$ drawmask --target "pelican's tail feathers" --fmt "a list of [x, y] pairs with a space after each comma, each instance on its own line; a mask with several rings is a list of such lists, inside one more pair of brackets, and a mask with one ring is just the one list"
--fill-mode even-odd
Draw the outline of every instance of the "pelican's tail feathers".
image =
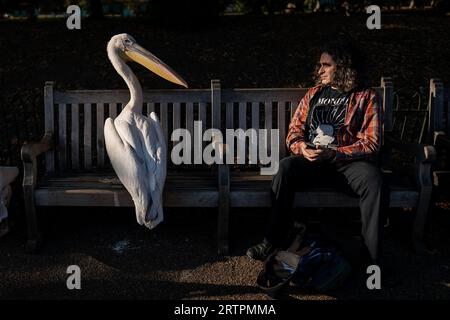
[[163, 209], [162, 196], [158, 196], [154, 198], [153, 197], [153, 202], [151, 206], [149, 206], [147, 216], [148, 217], [145, 221], [145, 226], [150, 229], [154, 229], [157, 225], [163, 221]]

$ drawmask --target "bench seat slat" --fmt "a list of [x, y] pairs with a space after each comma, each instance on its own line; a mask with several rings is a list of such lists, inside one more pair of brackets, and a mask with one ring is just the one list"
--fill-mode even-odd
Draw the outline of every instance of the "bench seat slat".
[[[41, 206], [76, 206], [105, 207], [134, 207], [134, 204], [128, 192], [124, 189], [115, 190], [99, 189], [89, 189], [68, 190], [58, 189], [37, 189], [35, 195], [36, 205]], [[218, 192], [210, 189], [202, 191], [196, 190], [187, 190], [176, 192], [164, 192], [163, 205], [166, 207], [217, 207], [218, 201]]]
[[[39, 187], [36, 191], [36, 204], [43, 206], [120, 206], [133, 207], [134, 205], [130, 196], [114, 174], [82, 174], [84, 175], [64, 176], [52, 176], [40, 181]], [[194, 207], [216, 207], [218, 203], [218, 193], [217, 176], [209, 172], [202, 172], [188, 173], [169, 173], [165, 185], [164, 202], [164, 206], [173, 207], [181, 207], [185, 206]]]
[[[232, 172], [230, 178], [230, 207], [270, 207], [271, 203], [270, 188], [272, 176], [264, 175], [260, 175], [258, 171], [246, 172]], [[315, 187], [305, 191], [297, 192], [294, 204], [295, 207], [359, 207], [359, 198], [355, 196], [338, 191], [334, 188], [330, 187]], [[393, 175], [389, 172], [384, 172], [385, 178], [390, 180], [390, 188], [391, 192], [390, 199], [390, 207], [415, 207], [417, 203], [419, 195], [418, 190], [403, 176]]]
[[[333, 191], [322, 191], [311, 189], [310, 191], [298, 192], [296, 194], [294, 202], [294, 207], [359, 207], [359, 198], [342, 193]], [[230, 207], [271, 207], [270, 196], [270, 190], [258, 191], [254, 189], [246, 191], [235, 190], [230, 192]], [[390, 207], [412, 207], [416, 206], [419, 196], [418, 191], [412, 190], [406, 190], [402, 189], [398, 190], [393, 189], [390, 194]]]

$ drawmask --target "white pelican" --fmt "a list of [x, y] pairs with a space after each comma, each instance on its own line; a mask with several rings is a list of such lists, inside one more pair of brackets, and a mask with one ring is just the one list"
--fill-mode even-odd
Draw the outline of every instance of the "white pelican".
[[167, 80], [188, 88], [186, 82], [169, 67], [152, 54], [137, 44], [133, 37], [127, 34], [119, 34], [112, 37], [107, 46], [108, 57], [115, 69], [125, 81], [130, 91], [130, 100], [113, 122], [111, 118], [106, 119], [104, 127], [105, 146], [112, 165], [118, 177], [131, 196], [135, 205], [137, 222], [151, 229], [163, 221], [162, 193], [166, 176], [166, 168], [167, 150], [162, 130], [156, 114], [152, 112], [148, 118], [142, 114], [143, 95], [140, 83], [125, 61], [135, 61]]

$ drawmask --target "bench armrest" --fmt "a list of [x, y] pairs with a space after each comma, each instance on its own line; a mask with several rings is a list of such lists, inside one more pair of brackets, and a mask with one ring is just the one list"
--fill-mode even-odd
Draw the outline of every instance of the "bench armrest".
[[432, 183], [431, 168], [432, 164], [436, 159], [436, 151], [434, 146], [417, 143], [404, 142], [388, 136], [385, 136], [385, 145], [389, 148], [395, 149], [415, 156], [414, 169], [415, 179], [417, 188], [423, 192], [431, 193]]
[[34, 187], [37, 179], [37, 167], [36, 160], [38, 156], [49, 150], [53, 147], [53, 135], [51, 132], [47, 132], [39, 142], [29, 143], [22, 146], [21, 153], [21, 157], [23, 162], [24, 168], [24, 172], [23, 185], [25, 189], [27, 186]]
[[450, 151], [450, 137], [443, 132], [441, 131], [439, 131], [434, 133], [434, 146], [438, 149], [444, 148], [445, 149], [449, 149]]
[[51, 132], [47, 132], [39, 142], [34, 142], [26, 144], [22, 146], [21, 153], [22, 161], [25, 162], [31, 162], [35, 160], [39, 155], [49, 150], [53, 147], [53, 136]]
[[434, 147], [430, 145], [422, 144], [418, 143], [404, 142], [389, 136], [385, 136], [385, 143], [386, 147], [394, 149], [414, 155], [417, 161], [421, 163], [431, 163], [436, 160], [436, 151]]

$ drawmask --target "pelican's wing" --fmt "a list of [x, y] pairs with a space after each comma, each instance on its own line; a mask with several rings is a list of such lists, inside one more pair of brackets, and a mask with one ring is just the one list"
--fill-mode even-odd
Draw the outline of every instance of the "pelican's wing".
[[152, 203], [152, 199], [149, 186], [148, 171], [145, 161], [145, 152], [141, 142], [140, 135], [136, 127], [132, 126], [126, 121], [117, 119], [113, 122], [110, 118], [106, 120], [104, 129], [105, 135], [105, 143], [107, 151], [113, 167], [118, 177], [133, 199], [136, 209], [136, 216], [139, 224], [143, 224], [147, 225], [154, 218], [156, 223], [157, 217], [148, 217], [147, 214]]
[[139, 154], [142, 156], [145, 172], [141, 177], [145, 177], [147, 184], [147, 188], [151, 202], [147, 209], [144, 220], [147, 227], [152, 228], [156, 226], [155, 221], [159, 222], [163, 220], [163, 211], [162, 196], [166, 173], [166, 146], [161, 126], [155, 114], [150, 118], [143, 115], [132, 112], [127, 120], [131, 123], [123, 128], [130, 132], [123, 132], [122, 137], [131, 140], [130, 145], [134, 146], [135, 151], [139, 150]]
[[152, 127], [155, 133], [157, 149], [156, 157], [158, 161], [157, 178], [156, 180], [162, 188], [165, 182], [167, 170], [167, 148], [165, 138], [163, 133], [162, 128], [156, 113], [153, 112], [149, 115], [152, 122]]
[[147, 120], [145, 128], [146, 128], [144, 138], [151, 158], [154, 163], [153, 171], [150, 172], [154, 179], [150, 191], [152, 195], [153, 204], [150, 209], [149, 215], [154, 216], [163, 217], [163, 201], [162, 197], [166, 175], [167, 165], [167, 148], [161, 125], [155, 113], [153, 111], [149, 117], [144, 117]]

